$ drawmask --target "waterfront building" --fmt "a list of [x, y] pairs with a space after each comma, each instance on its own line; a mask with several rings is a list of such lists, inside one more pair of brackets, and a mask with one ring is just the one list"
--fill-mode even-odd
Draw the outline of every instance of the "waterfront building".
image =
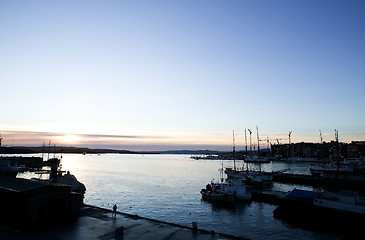
[[20, 178], [2, 177], [0, 179], [0, 222], [18, 224], [31, 224], [52, 222], [65, 220], [78, 215], [83, 203], [84, 194], [71, 191], [71, 186], [62, 184], [57, 184], [47, 181], [38, 181]]

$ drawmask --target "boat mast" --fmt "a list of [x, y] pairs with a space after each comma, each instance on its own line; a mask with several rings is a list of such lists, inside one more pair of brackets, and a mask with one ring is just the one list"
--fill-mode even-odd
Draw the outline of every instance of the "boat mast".
[[247, 140], [246, 127], [245, 129], [245, 153], [247, 157]]
[[235, 147], [235, 138], [234, 134], [235, 136], [234, 131], [233, 129], [233, 152], [234, 166], [234, 170], [236, 170], [236, 166], [235, 162], [236, 158]]
[[224, 173], [223, 168], [223, 161], [222, 159], [221, 165], [221, 169], [219, 170], [220, 172], [220, 180], [222, 184], [224, 180], [223, 175], [223, 171]]
[[51, 141], [49, 140], [48, 153], [48, 159], [46, 160], [49, 160], [49, 156], [51, 147], [50, 148]]
[[257, 134], [257, 140], [258, 144], [257, 151], [257, 155], [259, 158], [260, 154], [260, 142], [259, 137], [258, 126], [256, 126]]
[[288, 137], [289, 135], [289, 141], [288, 154], [288, 158], [292, 157], [291, 156], [291, 148], [290, 150], [291, 146], [291, 137], [292, 131], [289, 131]]
[[250, 135], [250, 155], [252, 155], [252, 131], [250, 129], [246, 129], [249, 131]]
[[45, 145], [45, 141], [43, 141], [42, 154], [42, 161], [44, 159]]
[[[257, 134], [257, 140], [258, 144], [257, 149], [257, 155], [259, 161], [260, 159], [260, 142], [259, 135], [258, 126], [256, 126]], [[259, 162], [259, 170], [261, 173], [262, 168], [261, 170], [261, 162]]]

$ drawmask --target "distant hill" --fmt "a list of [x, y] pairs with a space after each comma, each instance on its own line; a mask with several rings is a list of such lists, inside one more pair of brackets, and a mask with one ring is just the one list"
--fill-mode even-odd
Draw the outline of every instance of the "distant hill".
[[189, 154], [193, 155], [204, 154], [208, 155], [209, 154], [218, 154], [223, 152], [221, 151], [204, 150], [169, 150], [167, 151], [161, 151], [158, 153], [163, 154]]
[[57, 146], [45, 147], [39, 146], [41, 147], [31, 147], [21, 146], [18, 146], [14, 147], [1, 147], [0, 150], [0, 154], [22, 154], [43, 153], [72, 153], [81, 154], [85, 153], [88, 154], [109, 153], [128, 154], [139, 154], [142, 152], [138, 152], [126, 150], [101, 149], [92, 149], [84, 147], [61, 147]]

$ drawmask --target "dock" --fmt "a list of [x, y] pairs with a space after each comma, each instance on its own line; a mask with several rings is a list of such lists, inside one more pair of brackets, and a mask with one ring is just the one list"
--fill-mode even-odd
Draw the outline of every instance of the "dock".
[[354, 190], [360, 191], [359, 190], [365, 189], [365, 175], [359, 174], [331, 174], [324, 176], [316, 176], [300, 174], [282, 173], [273, 175], [273, 181], [283, 183], [304, 185], [318, 187], [325, 187], [331, 190], [339, 190], [343, 189]]
[[89, 205], [85, 205], [81, 208], [79, 217], [67, 221], [55, 224], [28, 226], [17, 227], [0, 225], [0, 239], [16, 240], [23, 239], [28, 239], [32, 240], [41, 239], [53, 239], [64, 240], [71, 239], [75, 240], [80, 239], [114, 240], [131, 239], [135, 240], [142, 239], [181, 240], [185, 239], [202, 240], [213, 240], [218, 239], [223, 240], [240, 239], [245, 240], [246, 238], [216, 232], [212, 230], [199, 229], [198, 223], [191, 226], [186, 226], [147, 218], [136, 215], [129, 214], [121, 212], [116, 212], [116, 217], [112, 216], [113, 212], [110, 210]]

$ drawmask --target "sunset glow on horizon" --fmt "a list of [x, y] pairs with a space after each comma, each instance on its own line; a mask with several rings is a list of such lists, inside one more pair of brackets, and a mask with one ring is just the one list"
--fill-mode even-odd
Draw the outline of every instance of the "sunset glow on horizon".
[[[233, 144], [233, 137], [231, 132], [220, 134], [188, 134], [176, 136], [134, 136], [91, 134], [67, 134], [47, 132], [31, 132], [3, 131], [2, 134], [3, 139], [2, 146], [34, 146], [49, 145], [81, 147], [100, 148], [107, 148], [121, 150], [146, 151], [162, 150], [211, 150], [228, 151], [232, 150]], [[276, 133], [264, 131], [260, 133], [260, 148], [267, 148], [267, 138], [270, 144], [288, 144], [288, 133]], [[298, 136], [294, 133], [292, 136], [292, 142], [319, 142], [319, 135], [313, 134], [302, 134]], [[237, 151], [244, 150], [246, 143], [244, 130], [235, 131], [235, 143]], [[335, 140], [334, 133], [326, 132], [322, 132], [323, 141], [328, 142]], [[349, 136], [340, 132], [340, 141], [347, 143], [359, 140]], [[253, 132], [251, 144], [257, 146], [257, 139], [256, 132]], [[250, 145], [249, 133], [247, 130], [247, 145]]]
[[74, 135], [63, 135], [65, 136], [61, 136], [59, 137], [61, 141], [67, 144], [76, 144], [81, 141], [82, 141], [82, 138], [79, 137]]

